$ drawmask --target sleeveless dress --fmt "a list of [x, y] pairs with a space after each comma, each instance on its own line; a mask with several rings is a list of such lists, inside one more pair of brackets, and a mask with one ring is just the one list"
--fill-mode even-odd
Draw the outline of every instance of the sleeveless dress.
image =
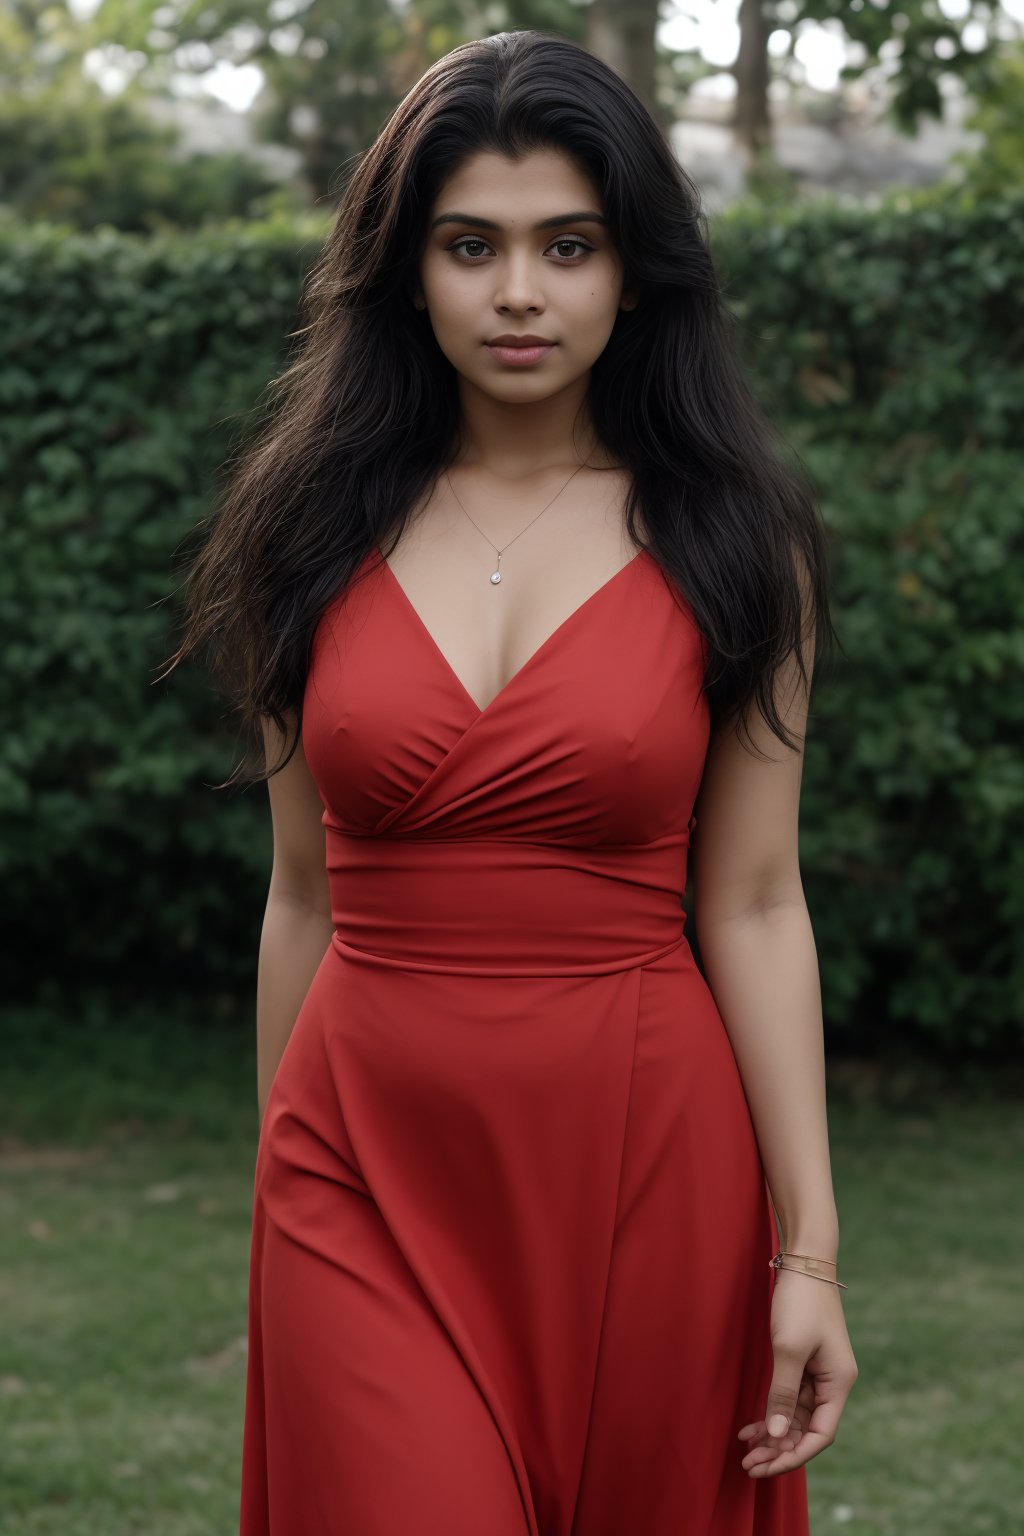
[[303, 749], [323, 801], [334, 932], [302, 1005], [269, 1092], [255, 1162], [240, 1520], [243, 1536], [807, 1536], [806, 1469], [750, 1480], [737, 1430], [763, 1415], [772, 1374], [769, 1317], [778, 1236], [739, 1070], [715, 1002], [690, 952], [682, 903], [695, 801], [709, 738], [703, 641], [687, 603], [644, 549], [561, 623], [485, 709], [473, 702], [377, 548], [349, 587], [325, 610], [314, 635], [303, 707]]

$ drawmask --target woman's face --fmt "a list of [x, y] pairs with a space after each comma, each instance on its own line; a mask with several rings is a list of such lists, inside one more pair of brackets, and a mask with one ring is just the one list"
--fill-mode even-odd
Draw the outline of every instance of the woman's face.
[[[415, 301], [426, 308], [438, 345], [460, 375], [490, 396], [511, 402], [542, 399], [585, 375], [606, 346], [620, 307], [632, 308], [633, 296], [623, 294], [623, 266], [602, 220], [602, 203], [591, 183], [565, 154], [555, 150], [535, 150], [517, 161], [493, 152], [476, 153], [448, 178], [428, 215]], [[551, 344], [536, 360], [511, 362], [487, 345], [499, 336], [540, 336]]]

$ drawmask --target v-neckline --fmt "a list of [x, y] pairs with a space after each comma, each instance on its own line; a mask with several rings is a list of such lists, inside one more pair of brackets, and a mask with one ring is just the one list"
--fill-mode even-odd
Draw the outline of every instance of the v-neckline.
[[509, 692], [546, 654], [572, 623], [581, 618], [600, 598], [608, 593], [649, 551], [642, 547], [622, 566], [595, 589], [556, 626], [484, 706], [480, 706], [457, 673], [426, 624], [378, 546], [375, 550], [387, 574], [389, 584], [395, 591], [412, 619], [440, 661], [448, 676], [471, 707], [477, 720], [481, 720], [493, 711]]

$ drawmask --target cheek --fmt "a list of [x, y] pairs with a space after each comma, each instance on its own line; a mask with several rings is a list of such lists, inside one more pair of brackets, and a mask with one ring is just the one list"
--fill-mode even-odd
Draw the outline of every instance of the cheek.
[[567, 298], [574, 311], [585, 324], [588, 320], [597, 328], [606, 324], [609, 316], [613, 316], [617, 308], [621, 284], [617, 274], [611, 267], [593, 267], [581, 275], [582, 279]]
[[433, 307], [451, 304], [454, 285], [454, 270], [451, 264], [436, 254], [425, 256], [420, 266], [420, 279], [424, 292]]
[[[423, 276], [424, 293], [431, 311], [432, 321], [437, 328], [461, 331], [467, 322], [476, 312], [478, 305], [474, 300], [471, 284], [465, 280], [465, 275], [450, 268], [431, 271], [425, 270]], [[453, 334], [453, 340], [457, 340], [457, 336]]]
[[612, 286], [593, 282], [587, 284], [571, 307], [563, 311], [573, 333], [584, 343], [604, 343], [615, 321], [618, 307], [616, 290]]

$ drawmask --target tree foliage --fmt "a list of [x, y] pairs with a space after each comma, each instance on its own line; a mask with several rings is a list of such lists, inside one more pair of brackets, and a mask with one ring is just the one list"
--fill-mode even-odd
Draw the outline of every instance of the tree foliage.
[[93, 36], [88, 28], [75, 22], [65, 7], [48, 0], [21, 0], [0, 10], [0, 213], [86, 228], [106, 223], [129, 232], [195, 226], [232, 216], [246, 217], [268, 211], [279, 194], [275, 183], [250, 156], [237, 153], [180, 154], [178, 129], [157, 123], [147, 107], [147, 94], [137, 81], [118, 96], [107, 95], [82, 67]]

